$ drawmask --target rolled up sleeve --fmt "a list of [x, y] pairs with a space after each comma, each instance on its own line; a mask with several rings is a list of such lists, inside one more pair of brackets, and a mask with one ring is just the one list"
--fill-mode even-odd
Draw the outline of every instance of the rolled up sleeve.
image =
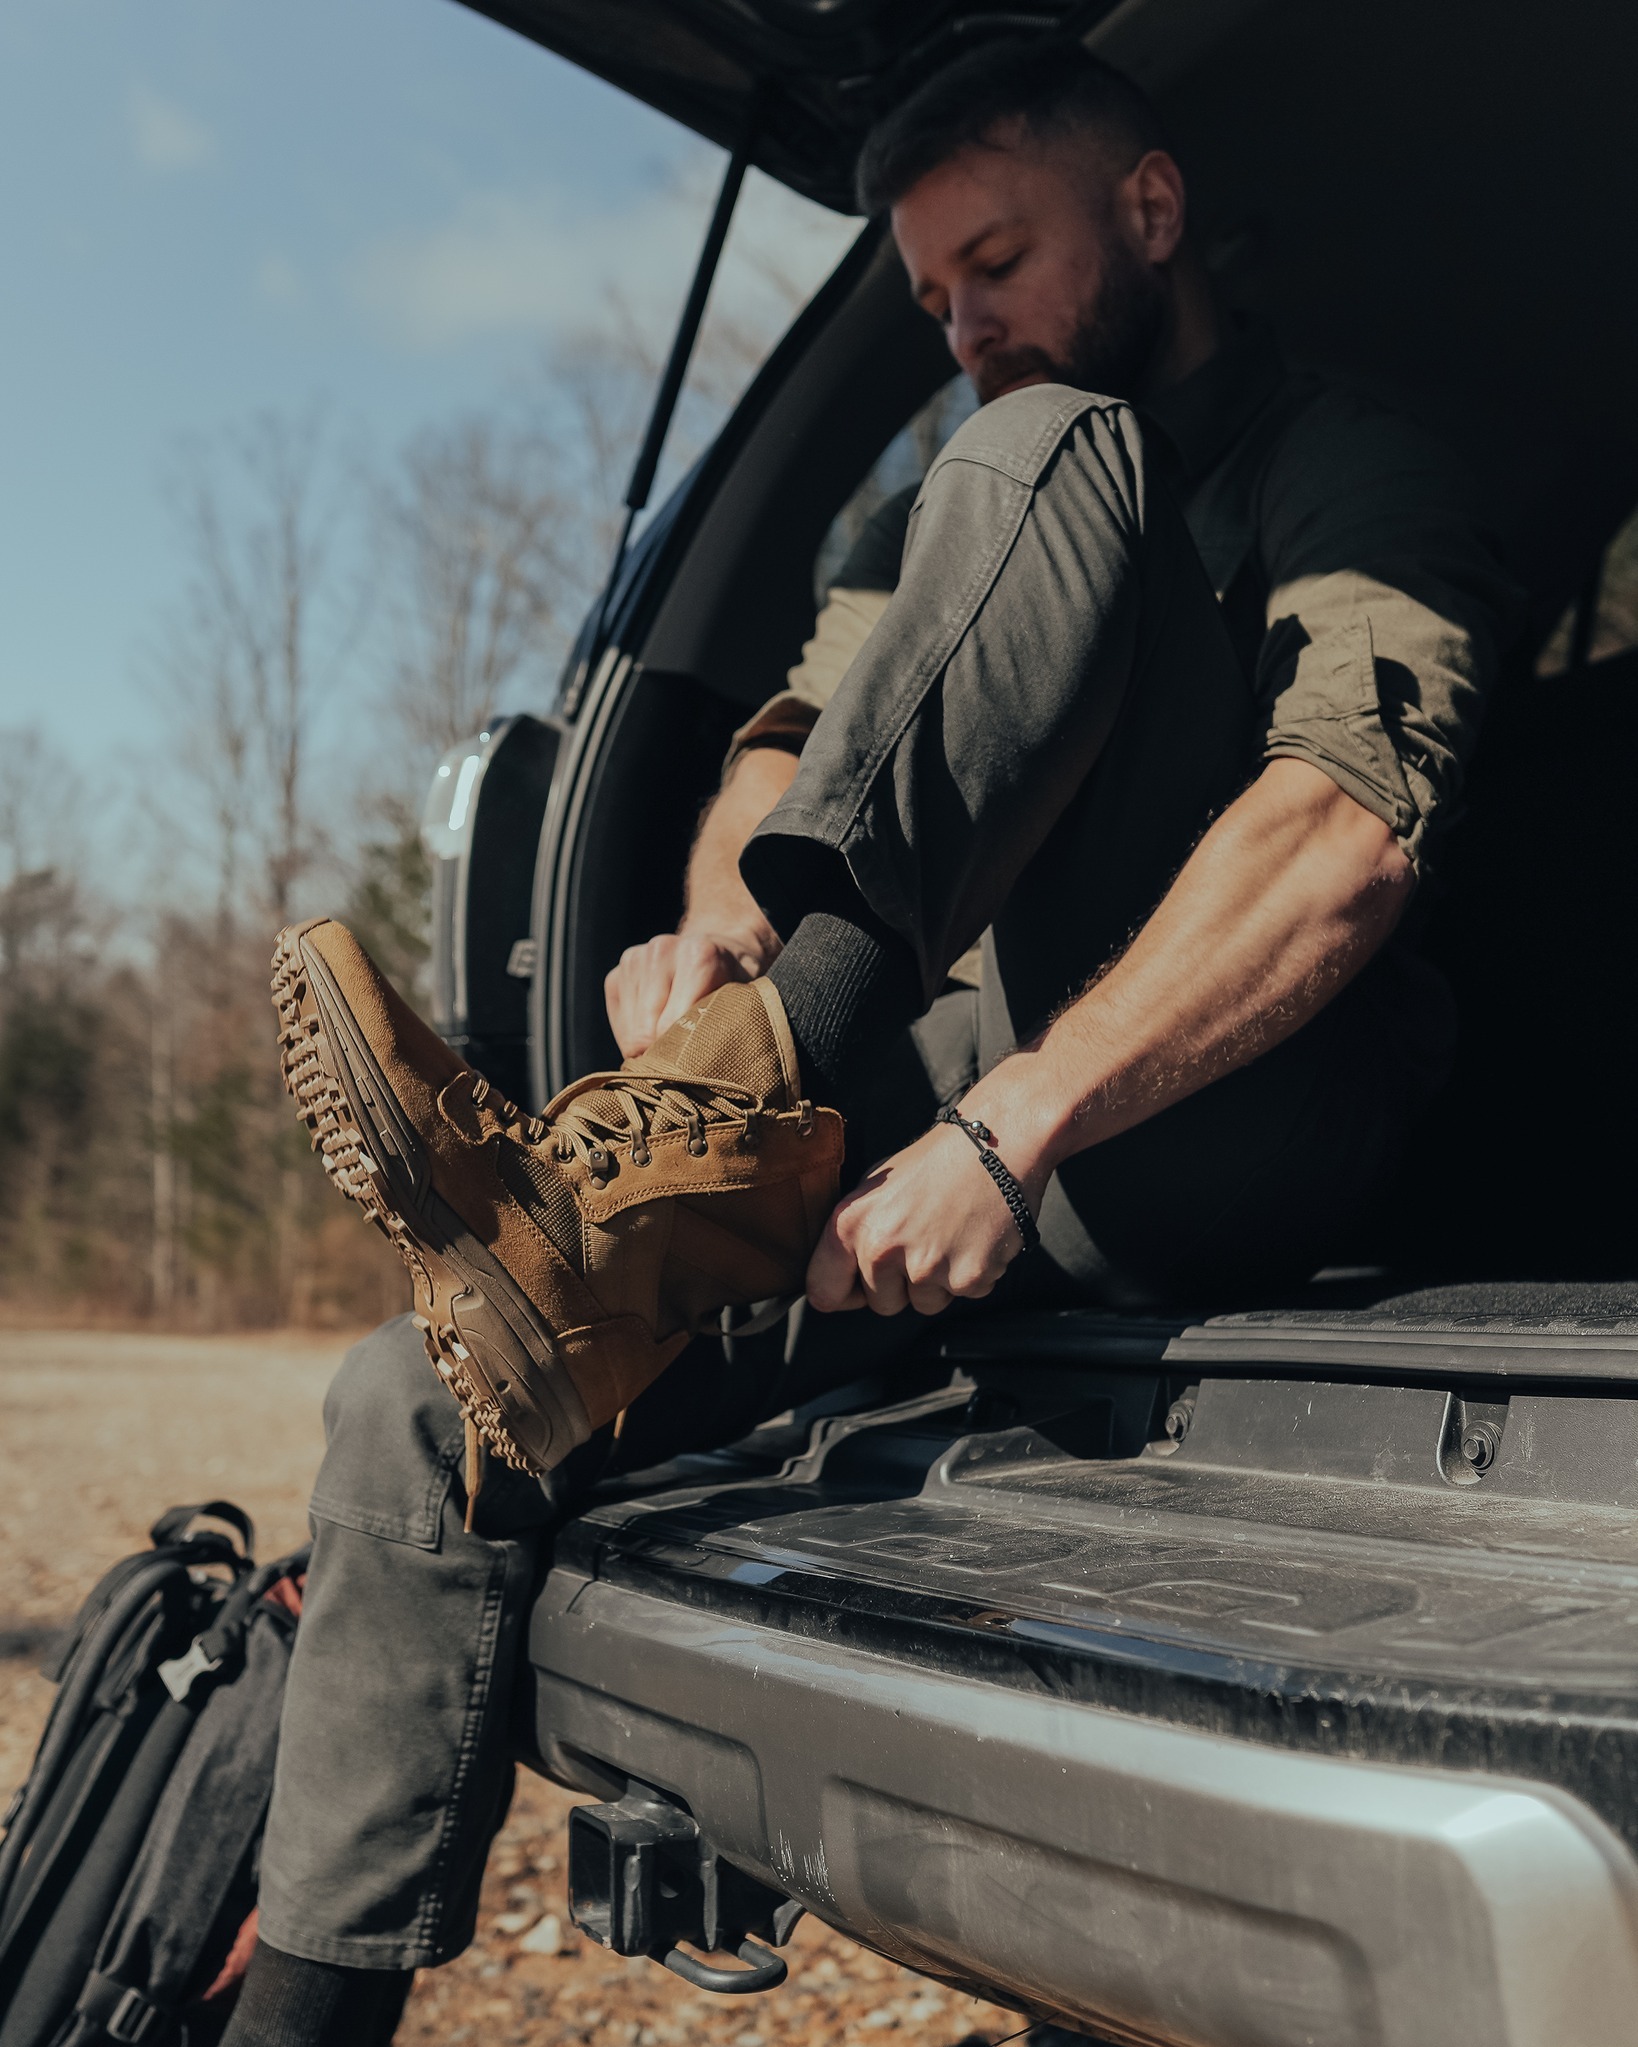
[[1267, 633], [1257, 665], [1256, 688], [1265, 718], [1262, 758], [1305, 758], [1389, 826], [1419, 875], [1455, 815], [1489, 691], [1517, 616], [1517, 596], [1487, 539], [1471, 485], [1457, 462], [1430, 435], [1357, 393], [1328, 386], [1299, 413], [1261, 477], [1258, 526], [1268, 586]]

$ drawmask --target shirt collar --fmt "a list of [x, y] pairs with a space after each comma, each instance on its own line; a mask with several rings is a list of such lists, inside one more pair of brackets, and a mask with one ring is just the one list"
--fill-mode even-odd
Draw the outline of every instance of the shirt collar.
[[1181, 382], [1161, 390], [1139, 408], [1145, 419], [1161, 430], [1189, 485], [1196, 483], [1221, 460], [1288, 374], [1269, 323], [1256, 320], [1244, 322], [1208, 360]]

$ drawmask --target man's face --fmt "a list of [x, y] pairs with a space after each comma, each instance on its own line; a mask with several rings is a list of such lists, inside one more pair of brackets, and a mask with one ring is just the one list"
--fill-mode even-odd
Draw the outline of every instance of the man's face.
[[[952, 352], [984, 402], [1029, 384], [1055, 381], [1125, 399], [1141, 393], [1165, 329], [1170, 289], [1163, 267], [1181, 236], [1181, 185], [1168, 158], [1152, 156], [1123, 177], [1104, 166], [1095, 151], [1071, 141], [1040, 146], [1026, 140], [1017, 146], [968, 147], [924, 176], [892, 209], [892, 228], [918, 303], [943, 325]], [[1175, 183], [1177, 221], [1156, 217], [1149, 170], [1158, 163], [1168, 190]]]

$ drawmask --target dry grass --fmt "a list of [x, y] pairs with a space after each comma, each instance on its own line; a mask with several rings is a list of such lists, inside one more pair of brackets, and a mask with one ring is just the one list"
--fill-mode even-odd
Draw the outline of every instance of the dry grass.
[[[305, 1502], [322, 1448], [321, 1398], [346, 1343], [302, 1334], [232, 1338], [47, 1330], [9, 1336], [0, 1358], [0, 1799], [24, 1773], [52, 1694], [34, 1667], [40, 1650], [111, 1561], [146, 1544], [148, 1524], [171, 1503], [224, 1496], [246, 1508], [257, 1522], [259, 1554], [268, 1558], [305, 1540]], [[625, 1963], [580, 1940], [568, 1923], [563, 1891], [568, 1794], [526, 1774], [487, 1873], [477, 1941], [463, 1958], [418, 1980], [398, 2037], [409, 2047], [535, 2047], [566, 2040], [615, 2047], [822, 2047], [838, 2042], [892, 2040], [919, 2047], [1000, 2041], [1022, 2023], [1009, 2012], [949, 1993], [806, 1920], [792, 1942], [790, 1983], [770, 1996], [741, 2000], [703, 1995], [649, 1962]], [[559, 1919], [562, 1953], [531, 1953], [523, 1944], [547, 1916]]]

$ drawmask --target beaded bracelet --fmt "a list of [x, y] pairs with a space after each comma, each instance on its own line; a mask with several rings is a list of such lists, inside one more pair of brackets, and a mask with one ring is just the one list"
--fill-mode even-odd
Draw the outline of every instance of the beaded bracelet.
[[1040, 1241], [1038, 1227], [1021, 1186], [993, 1148], [995, 1141], [993, 1132], [981, 1122], [963, 1118], [954, 1107], [946, 1105], [938, 1110], [934, 1124], [948, 1124], [960, 1129], [975, 1146], [981, 1162], [1006, 1202], [1021, 1238], [1025, 1252], [1033, 1250]]

